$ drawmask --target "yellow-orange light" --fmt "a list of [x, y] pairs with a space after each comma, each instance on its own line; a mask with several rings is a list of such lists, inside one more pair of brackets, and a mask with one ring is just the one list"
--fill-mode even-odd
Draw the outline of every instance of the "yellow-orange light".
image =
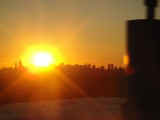
[[123, 57], [123, 61], [124, 65], [128, 65], [129, 63], [129, 57], [130, 56], [126, 55]]
[[47, 72], [53, 70], [55, 67], [57, 65], [61, 63], [62, 63], [63, 59], [62, 54], [61, 56], [59, 49], [54, 46], [52, 46], [44, 44], [40, 44], [38, 45], [34, 45], [28, 46], [28, 47], [23, 53], [21, 57], [20, 57], [22, 61], [22, 64], [31, 72], [36, 73], [43, 72]]
[[37, 67], [47, 67], [51, 65], [52, 64], [54, 64], [53, 56], [51, 54], [43, 52], [39, 52], [41, 53], [36, 53], [33, 57], [33, 65]]

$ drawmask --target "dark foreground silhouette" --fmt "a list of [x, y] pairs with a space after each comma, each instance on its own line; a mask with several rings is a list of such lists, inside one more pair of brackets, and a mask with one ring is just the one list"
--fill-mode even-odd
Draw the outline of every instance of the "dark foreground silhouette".
[[34, 101], [46, 100], [59, 99], [69, 98], [88, 97], [97, 97], [104, 96], [106, 97], [125, 96], [127, 95], [126, 84], [127, 84], [125, 80], [124, 79], [126, 75], [125, 70], [121, 68], [114, 67], [113, 65], [109, 65], [108, 70], [103, 67], [97, 67], [94, 65], [63, 65], [63, 64], [58, 66], [51, 71], [47, 73], [33, 74], [31, 73], [21, 65], [15, 68], [5, 68], [0, 70], [0, 102], [1, 104], [5, 103]]

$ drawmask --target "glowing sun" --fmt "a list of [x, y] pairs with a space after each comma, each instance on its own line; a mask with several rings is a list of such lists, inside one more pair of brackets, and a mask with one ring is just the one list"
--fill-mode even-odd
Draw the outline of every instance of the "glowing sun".
[[64, 60], [61, 54], [60, 55], [60, 51], [54, 46], [52, 46], [44, 44], [39, 44], [41, 45], [36, 45], [28, 46], [28, 48], [26, 48], [26, 50], [22, 53], [21, 57], [20, 57], [24, 66], [31, 72], [44, 72], [48, 71], [47, 72], [54, 69], [56, 65], [60, 64]]
[[35, 53], [35, 55], [33, 57], [33, 61], [32, 61], [34, 66], [39, 67], [48, 67], [52, 64], [54, 64], [54, 59], [52, 55], [48, 53], [44, 52], [37, 52], [39, 53]]

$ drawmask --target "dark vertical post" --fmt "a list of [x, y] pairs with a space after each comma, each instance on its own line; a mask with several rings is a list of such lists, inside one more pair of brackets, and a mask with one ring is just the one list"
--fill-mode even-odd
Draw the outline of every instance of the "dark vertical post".
[[138, 114], [134, 114], [134, 116], [129, 116], [129, 120], [135, 119], [134, 117], [137, 117], [136, 120], [152, 120], [157, 119], [157, 116], [160, 120], [160, 93], [159, 95], [160, 89], [160, 57], [160, 52], [159, 54], [160, 48], [160, 20], [158, 20], [154, 19], [155, 13], [155, 8], [157, 5], [157, 0], [145, 0], [145, 4], [147, 7], [147, 19], [131, 20], [127, 22], [127, 27], [128, 31], [127, 40], [128, 53], [130, 60], [129, 64], [129, 68], [132, 69], [133, 73], [128, 78], [128, 100], [128, 108], [131, 112], [132, 113], [136, 112]]
[[145, 4], [147, 7], [147, 19], [154, 19], [155, 13], [155, 7], [157, 7], [157, 0], [145, 0]]

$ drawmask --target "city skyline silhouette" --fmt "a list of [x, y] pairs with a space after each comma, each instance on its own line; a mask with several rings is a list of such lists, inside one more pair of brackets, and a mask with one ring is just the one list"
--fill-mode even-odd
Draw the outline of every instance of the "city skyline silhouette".
[[[82, 116], [88, 120], [102, 119], [103, 120], [109, 119], [126, 120], [147, 120], [160, 118], [159, 114], [160, 100], [159, 92], [160, 90], [160, 84], [159, 69], [160, 65], [159, 42], [160, 17], [158, 0], [129, 0], [125, 1], [109, 0], [72, 0], [68, 1], [64, 0], [6, 0], [0, 2], [0, 107], [0, 119], [9, 115], [9, 118], [17, 117], [17, 113], [23, 114], [20, 119], [31, 120], [36, 118], [41, 119], [40, 110], [44, 119], [49, 116], [57, 116], [58, 113], [60, 119], [69, 119], [68, 115], [74, 118]], [[29, 113], [33, 112], [32, 117], [28, 114], [23, 115], [25, 110]], [[83, 112], [91, 109], [95, 112]], [[85, 109], [82, 113], [72, 111], [80, 111]], [[65, 114], [70, 110], [71, 114]], [[86, 101], [88, 105], [83, 106]], [[41, 107], [47, 104], [47, 107]], [[105, 106], [110, 108], [106, 110]], [[89, 109], [85, 108], [90, 105]], [[50, 113], [45, 114], [50, 110]], [[10, 112], [13, 116], [10, 117]], [[53, 111], [51, 112], [51, 105]], [[102, 110], [104, 112], [98, 113]], [[69, 105], [68, 109], [65, 108]]]

